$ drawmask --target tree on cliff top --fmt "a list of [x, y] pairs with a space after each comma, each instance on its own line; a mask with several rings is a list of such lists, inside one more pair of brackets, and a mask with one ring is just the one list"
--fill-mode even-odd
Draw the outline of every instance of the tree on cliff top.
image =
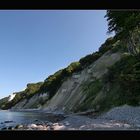
[[135, 28], [140, 26], [140, 11], [121, 11], [107, 10], [107, 12], [105, 16], [107, 18], [108, 24], [108, 33], [112, 33], [110, 32], [115, 31], [116, 34], [124, 32], [126, 33], [130, 33], [128, 32], [131, 31]]
[[126, 43], [129, 41], [131, 45], [130, 44], [131, 48], [129, 48], [129, 51], [130, 49], [132, 54], [136, 54], [138, 53], [136, 49], [135, 41], [132, 38], [132, 33], [134, 30], [138, 31], [138, 29], [140, 26], [140, 11], [131, 11], [133, 10], [127, 11], [123, 11], [107, 10], [107, 12], [105, 16], [107, 18], [108, 24], [108, 33], [110, 33], [114, 31], [115, 31], [116, 35], [119, 39], [123, 39], [127, 42]]

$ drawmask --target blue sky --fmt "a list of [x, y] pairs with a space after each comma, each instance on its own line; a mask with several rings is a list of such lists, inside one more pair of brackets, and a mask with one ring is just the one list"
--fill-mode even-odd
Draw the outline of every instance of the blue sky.
[[16, 91], [20, 91], [26, 88], [27, 83], [32, 83], [42, 81], [49, 75], [52, 74], [58, 70], [64, 68], [72, 62], [77, 61], [82, 57], [95, 51], [97, 51], [100, 46], [109, 36], [106, 34], [107, 30], [107, 22], [104, 16], [106, 12], [105, 10], [1, 10], [0, 13], [0, 98], [4, 97]]

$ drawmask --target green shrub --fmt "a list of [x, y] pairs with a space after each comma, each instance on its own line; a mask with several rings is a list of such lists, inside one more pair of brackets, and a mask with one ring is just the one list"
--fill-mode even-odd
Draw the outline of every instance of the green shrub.
[[83, 68], [88, 66], [97, 60], [101, 55], [100, 53], [96, 52], [92, 54], [90, 54], [80, 59], [79, 61], [82, 67]]
[[73, 74], [75, 72], [80, 72], [78, 71], [82, 70], [81, 65], [79, 62], [74, 62], [72, 63], [68, 66], [68, 67], [64, 69], [65, 76], [69, 76]]
[[92, 103], [94, 100], [96, 96], [102, 89], [103, 85], [101, 81], [100, 80], [96, 80], [94, 81], [83, 85], [83, 90], [86, 95], [86, 97], [82, 104], [78, 108], [77, 110], [84, 111], [88, 109], [92, 108]]
[[125, 103], [132, 105], [138, 105], [140, 102], [140, 71], [140, 67], [139, 58], [138, 60], [135, 56], [129, 55], [130, 56], [125, 56], [119, 61], [116, 64], [109, 68], [108, 75], [107, 73], [104, 79], [107, 83], [107, 81], [113, 84], [118, 83], [120, 87], [120, 94], [122, 102]]
[[118, 52], [127, 52], [128, 51], [127, 46], [126, 48], [124, 43], [122, 43], [124, 42], [119, 40], [115, 42], [112, 46], [111, 52], [113, 53]]
[[68, 67], [57, 72], [47, 78], [44, 83], [41, 87], [39, 92], [48, 92], [49, 96], [49, 99], [52, 98], [57, 91], [60, 87], [64, 80], [75, 72], [77, 72], [81, 70], [81, 66], [79, 62], [75, 62], [71, 63]]
[[99, 51], [102, 55], [103, 54], [112, 48], [112, 43], [113, 45], [114, 41], [113, 37], [108, 38], [105, 42], [106, 43], [103, 43], [99, 49]]

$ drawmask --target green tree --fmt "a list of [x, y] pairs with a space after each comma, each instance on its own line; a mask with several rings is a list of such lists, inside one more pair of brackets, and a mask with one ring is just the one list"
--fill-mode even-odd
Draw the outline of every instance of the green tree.
[[123, 39], [124, 39], [126, 45], [129, 41], [129, 45], [130, 44], [128, 48], [131, 53], [135, 55], [138, 54], [138, 51], [137, 51], [135, 42], [132, 36], [133, 30], [138, 31], [140, 24], [140, 11], [119, 11], [111, 10], [107, 10], [107, 12], [105, 16], [107, 18], [108, 24], [108, 33], [110, 33], [114, 31], [115, 32], [117, 37]]

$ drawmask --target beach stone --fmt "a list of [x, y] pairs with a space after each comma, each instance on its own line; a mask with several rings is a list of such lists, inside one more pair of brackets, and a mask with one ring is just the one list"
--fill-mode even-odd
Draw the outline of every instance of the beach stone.
[[18, 125], [14, 128], [17, 129], [23, 128], [23, 125]]
[[13, 126], [9, 126], [8, 129], [9, 130], [14, 130], [14, 127]]
[[65, 128], [65, 126], [63, 125], [59, 126], [61, 125], [55, 125], [54, 127], [53, 125], [53, 130], [60, 130]]
[[35, 119], [37, 120], [34, 120], [34, 122], [38, 122], [40, 120]]
[[36, 128], [38, 126], [35, 124], [30, 124], [29, 123], [28, 128]]
[[12, 123], [14, 121], [4, 121], [4, 123]]
[[140, 125], [138, 124], [137, 123], [136, 127], [140, 128]]
[[54, 128], [51, 124], [51, 126], [49, 126], [50, 130], [54, 130]]
[[49, 125], [48, 127], [47, 125], [46, 130], [51, 130]]
[[5, 127], [0, 130], [7, 130], [7, 127]]
[[122, 125], [126, 128], [129, 128], [132, 127], [128, 124], [127, 124]]
[[58, 123], [60, 127], [61, 126], [65, 124], [62, 123]]
[[65, 122], [65, 125], [68, 126], [71, 124], [69, 122]]
[[25, 130], [34, 130], [32, 128], [28, 128]]
[[39, 125], [43, 125], [43, 123], [41, 121], [40, 123], [36, 123], [37, 127]]
[[59, 125], [59, 123], [54, 123], [53, 126]]
[[54, 124], [50, 122], [46, 124], [48, 125], [46, 126], [52, 126]]
[[44, 124], [47, 125], [51, 122], [48, 121], [44, 121]]
[[31, 124], [31, 127], [37, 127], [37, 125], [35, 124]]
[[42, 129], [46, 128], [42, 125], [38, 125], [37, 128], [38, 129], [42, 130]]

